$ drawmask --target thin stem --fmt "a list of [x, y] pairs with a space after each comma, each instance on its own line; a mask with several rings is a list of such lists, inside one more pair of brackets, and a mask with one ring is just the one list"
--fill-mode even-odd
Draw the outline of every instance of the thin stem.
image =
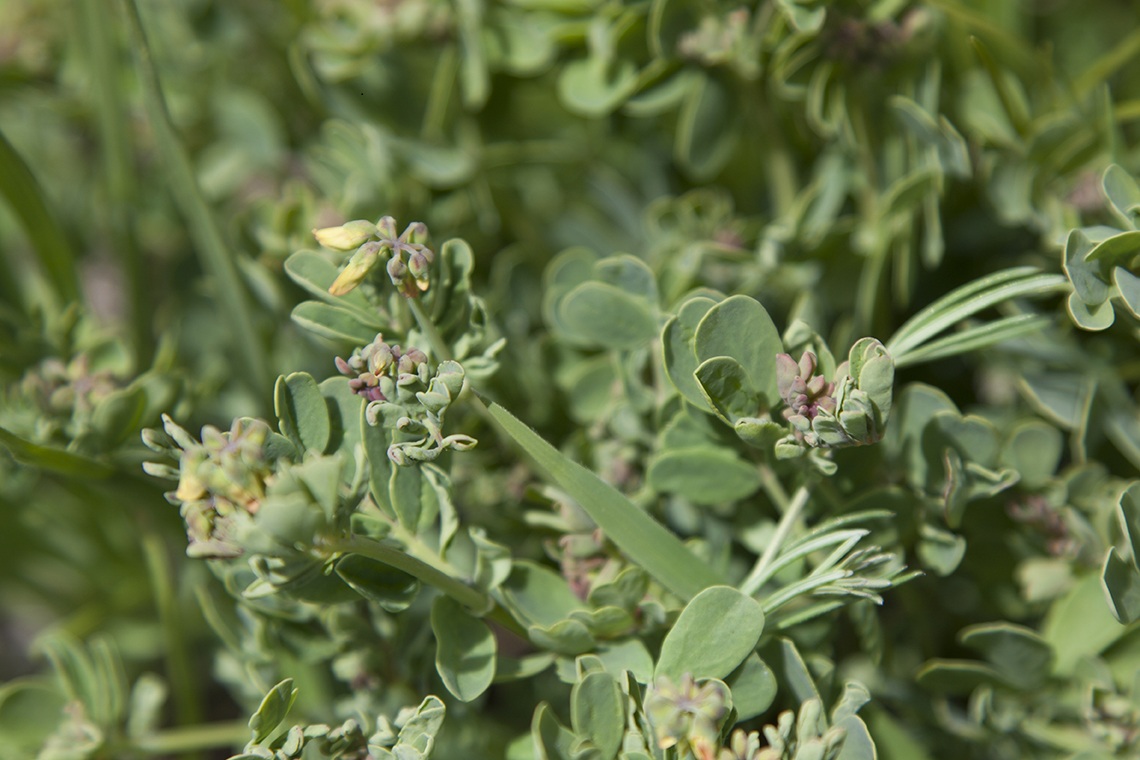
[[793, 526], [798, 520], [810, 497], [810, 492], [807, 486], [801, 486], [795, 494], [790, 504], [783, 514], [775, 532], [772, 538], [749, 575], [741, 585], [740, 589], [742, 593], [751, 596], [757, 592], [765, 579], [766, 573], [776, 558], [780, 549], [786, 540]]
[[170, 116], [138, 6], [134, 0], [122, 0], [142, 88], [144, 104], [173, 195], [185, 219], [196, 252], [218, 291], [218, 305], [233, 333], [238, 361], [242, 363], [248, 386], [259, 400], [264, 397], [264, 389], [270, 386], [271, 379], [264, 351], [256, 332], [250, 303], [251, 299], [245, 288], [232, 251], [226, 243], [221, 229], [199, 188], [194, 170]]
[[177, 719], [180, 725], [188, 726], [199, 723], [203, 718], [196, 681], [183, 634], [183, 627], [175, 600], [173, 584], [164, 546], [157, 534], [150, 532], [143, 539], [143, 549], [154, 597], [165, 642], [168, 675], [174, 689]]
[[412, 313], [420, 329], [425, 335], [433, 352], [439, 361], [453, 360], [453, 355], [448, 344], [434, 323], [426, 314], [421, 307], [419, 301], [415, 298], [404, 298], [405, 302]]
[[485, 593], [452, 576], [435, 566], [403, 551], [374, 540], [356, 536], [324, 541], [323, 547], [328, 554], [339, 553], [354, 553], [374, 560], [408, 573], [436, 588], [462, 604], [474, 610], [485, 610], [492, 606], [493, 602]]
[[130, 135], [125, 114], [115, 40], [110, 22], [100, 0], [83, 0], [78, 6], [86, 42], [92, 89], [103, 159], [103, 172], [108, 198], [107, 218], [114, 249], [120, 253], [129, 303], [128, 316], [131, 327], [136, 360], [139, 367], [149, 366], [153, 358], [154, 346], [149, 291], [147, 287], [145, 263], [131, 224], [131, 210], [136, 207], [137, 188], [129, 141]]
[[246, 721], [229, 722], [208, 724], [159, 732], [149, 736], [139, 738], [131, 742], [134, 748], [147, 754], [170, 756], [197, 751], [244, 745], [250, 738], [251, 732]]
[[790, 502], [789, 496], [772, 469], [766, 464], [760, 464], [758, 470], [762, 488], [781, 514], [785, 514], [788, 510]]

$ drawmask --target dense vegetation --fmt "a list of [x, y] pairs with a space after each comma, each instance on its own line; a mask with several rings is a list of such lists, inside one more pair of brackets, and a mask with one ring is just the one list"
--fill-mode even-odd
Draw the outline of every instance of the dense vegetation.
[[1129, 0], [759, 0], [741, 5], [710, 0], [184, 0], [5, 0], [0, 18], [0, 757], [44, 760], [163, 757], [802, 760], [1127, 757], [1140, 753], [1140, 183], [1140, 32]]

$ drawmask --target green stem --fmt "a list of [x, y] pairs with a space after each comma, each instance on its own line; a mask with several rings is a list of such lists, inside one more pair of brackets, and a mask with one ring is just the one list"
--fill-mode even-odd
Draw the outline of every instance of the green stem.
[[199, 723], [203, 718], [196, 679], [183, 634], [183, 625], [175, 599], [173, 583], [164, 545], [156, 533], [150, 532], [142, 540], [144, 553], [159, 619], [165, 640], [168, 677], [174, 689], [177, 720], [180, 725], [189, 726]]
[[763, 490], [781, 514], [787, 513], [790, 502], [789, 496], [770, 466], [766, 464], [760, 464], [758, 470]]
[[120, 253], [129, 303], [128, 318], [130, 322], [137, 366], [144, 367], [149, 365], [153, 357], [154, 341], [149, 293], [146, 280], [146, 267], [130, 221], [132, 209], [136, 207], [137, 190], [130, 146], [130, 131], [126, 119], [114, 36], [101, 0], [83, 0], [78, 6], [85, 38], [102, 155], [103, 173], [108, 199], [107, 216], [113, 248]]
[[493, 602], [487, 594], [450, 575], [434, 565], [399, 549], [384, 544], [375, 540], [356, 536], [329, 540], [323, 543], [324, 550], [330, 554], [337, 553], [355, 553], [403, 571], [436, 588], [462, 604], [474, 610], [485, 610], [492, 606]]
[[246, 721], [207, 724], [159, 732], [152, 735], [132, 740], [133, 749], [152, 755], [170, 756], [197, 751], [244, 745], [251, 738], [251, 732]]
[[767, 571], [777, 557], [780, 549], [787, 539], [793, 526], [798, 520], [810, 497], [810, 490], [805, 486], [800, 486], [788, 507], [784, 512], [774, 534], [749, 575], [740, 586], [741, 592], [750, 596], [754, 595], [766, 579]]
[[429, 141], [439, 140], [443, 135], [447, 108], [452, 99], [451, 95], [458, 70], [458, 56], [454, 45], [447, 45], [439, 55], [430, 88], [421, 131], [422, 138]]
[[412, 313], [420, 329], [425, 335], [433, 352], [439, 361], [453, 360], [453, 355], [448, 344], [434, 323], [426, 314], [421, 307], [417, 298], [404, 298], [405, 302]]
[[226, 243], [219, 225], [201, 192], [192, 164], [181, 143], [168, 109], [136, 0], [121, 0], [128, 20], [128, 26], [142, 87], [144, 104], [173, 195], [187, 223], [189, 232], [204, 269], [212, 278], [218, 291], [219, 308], [234, 336], [239, 361], [242, 365], [247, 384], [257, 398], [264, 398], [264, 389], [271, 386], [270, 369], [255, 329], [250, 300], [231, 250]]

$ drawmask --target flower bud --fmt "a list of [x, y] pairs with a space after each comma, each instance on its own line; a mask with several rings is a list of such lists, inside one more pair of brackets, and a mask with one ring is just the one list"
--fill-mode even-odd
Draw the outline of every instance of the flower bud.
[[360, 246], [370, 238], [376, 235], [378, 231], [376, 226], [365, 220], [354, 220], [339, 226], [312, 230], [313, 234], [320, 245], [334, 250], [345, 251], [351, 250]]
[[350, 258], [348, 263], [329, 288], [329, 293], [338, 296], [348, 293], [359, 285], [373, 268], [379, 259], [380, 244], [374, 241], [363, 243]]

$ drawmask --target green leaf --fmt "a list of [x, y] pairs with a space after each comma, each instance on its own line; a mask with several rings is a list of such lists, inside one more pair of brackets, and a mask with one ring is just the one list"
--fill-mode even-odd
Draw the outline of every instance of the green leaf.
[[1107, 301], [1092, 306], [1080, 299], [1078, 293], [1073, 292], [1069, 297], [1066, 303], [1067, 310], [1073, 322], [1082, 329], [1090, 331], [1102, 331], [1109, 328], [1115, 320], [1115, 315], [1111, 302]]
[[855, 715], [849, 715], [834, 723], [834, 727], [841, 728], [844, 732], [844, 740], [836, 760], [877, 760], [878, 756], [876, 746], [866, 725], [860, 717]]
[[529, 638], [536, 646], [563, 655], [574, 656], [593, 650], [596, 644], [596, 640], [584, 623], [576, 619], [561, 620], [550, 626], [532, 625], [528, 627], [527, 632]]
[[684, 398], [699, 408], [712, 411], [694, 374], [699, 364], [694, 345], [698, 326], [700, 322], [717, 301], [706, 297], [694, 297], [684, 302], [675, 317], [668, 321], [662, 332], [662, 339], [665, 368], [669, 378]]
[[518, 560], [513, 563], [511, 573], [501, 587], [504, 602], [519, 621], [527, 625], [551, 626], [569, 617], [573, 611], [585, 608], [580, 599], [571, 591], [564, 578], [547, 567], [525, 560]]
[[1003, 680], [996, 670], [984, 663], [966, 660], [934, 659], [925, 663], [919, 670], [915, 677], [918, 684], [923, 688], [938, 694], [959, 695], [964, 696], [969, 694], [980, 685], [1004, 685]]
[[[65, 304], [80, 301], [80, 291], [73, 246], [68, 240], [59, 222], [53, 214], [40, 185], [27, 164], [4, 134], [0, 131], [0, 193], [11, 208], [33, 247], [61, 302]], [[26, 292], [12, 280], [8, 296], [17, 302], [26, 300]], [[0, 276], [0, 280], [11, 279]]]
[[637, 69], [632, 62], [623, 60], [610, 64], [601, 55], [592, 55], [588, 58], [569, 61], [563, 66], [557, 81], [558, 97], [570, 112], [583, 116], [597, 118], [608, 114], [618, 107], [635, 91], [637, 83]]
[[1140, 562], [1140, 483], [1132, 483], [1121, 495], [1116, 511], [1116, 515], [1122, 535], [1128, 543], [1134, 563]]
[[100, 401], [93, 412], [92, 423], [99, 431], [106, 447], [115, 447], [122, 443], [129, 437], [136, 434], [148, 406], [147, 393], [141, 385], [133, 385], [130, 387], [113, 391]]
[[588, 345], [621, 350], [639, 347], [653, 340], [657, 333], [657, 320], [650, 306], [643, 300], [607, 283], [592, 281], [579, 285], [567, 293], [557, 307], [557, 320], [568, 332], [570, 336]]
[[1054, 322], [1049, 316], [1030, 314], [1021, 314], [970, 327], [940, 339], [931, 341], [920, 347], [910, 351], [895, 361], [895, 367], [905, 367], [929, 361], [933, 361], [987, 348], [1023, 336], [1043, 331]]
[[293, 308], [291, 317], [297, 325], [314, 334], [350, 347], [357, 347], [369, 344], [376, 336], [377, 330], [375, 325], [365, 323], [357, 312], [340, 306], [313, 301], [304, 301]]
[[1068, 430], [1079, 428], [1083, 423], [1096, 385], [1091, 379], [1080, 373], [1051, 372], [1038, 374], [1030, 373], [1023, 374], [1019, 380], [1019, 386], [1029, 402], [1038, 412], [1056, 424]]
[[266, 694], [257, 710], [249, 721], [249, 726], [253, 733], [253, 743], [261, 743], [270, 736], [286, 717], [298, 694], [298, 690], [293, 687], [293, 679], [287, 678], [276, 685]]
[[307, 373], [299, 372], [278, 378], [274, 392], [275, 411], [279, 419], [280, 431], [304, 451], [323, 453], [328, 449], [331, 431], [329, 414], [326, 401], [313, 377]]
[[1020, 482], [1025, 488], [1035, 489], [1045, 487], [1054, 474], [1064, 452], [1064, 442], [1062, 436], [1054, 426], [1036, 420], [1021, 422], [1012, 429], [1003, 447], [999, 460], [1001, 464], [1012, 468], [1020, 473]]
[[1067, 289], [1069, 284], [1062, 275], [1038, 274], [1033, 267], [1015, 267], [974, 281], [955, 290], [926, 307], [909, 319], [886, 343], [886, 348], [898, 364], [908, 352], [917, 348], [927, 340], [960, 321], [994, 305], [1016, 298], [1045, 295]]
[[490, 413], [525, 452], [532, 457], [539, 467], [581, 506], [610, 540], [665, 587], [682, 599], [689, 600], [703, 589], [723, 582], [717, 573], [693, 553], [673, 534], [595, 474], [567, 458], [498, 404], [490, 404]]
[[535, 760], [577, 760], [577, 754], [571, 751], [576, 742], [575, 734], [560, 724], [548, 703], [543, 702], [538, 705], [532, 719], [531, 734], [536, 752]]
[[761, 397], [753, 388], [751, 379], [748, 374], [737, 360], [728, 356], [717, 356], [702, 362], [695, 371], [694, 375], [706, 400], [726, 423], [733, 425], [741, 418], [753, 417], [762, 411], [763, 402]]
[[1140, 279], [1124, 268], [1118, 266], [1113, 269], [1113, 281], [1124, 304], [1134, 317], [1140, 318]]
[[1101, 576], [1097, 574], [1088, 574], [1078, 580], [1065, 595], [1052, 603], [1040, 629], [1042, 636], [1055, 652], [1054, 674], [1063, 677], [1071, 674], [1083, 658], [1098, 655], [1125, 633], [1126, 628], [1113, 618], [1105, 599]]
[[571, 724], [575, 733], [590, 740], [599, 754], [600, 760], [613, 760], [621, 745], [626, 723], [626, 699], [616, 679], [607, 672], [592, 672], [576, 683], [571, 692]]
[[948, 531], [942, 530], [931, 525], [923, 524], [920, 530], [920, 538], [917, 548], [917, 553], [924, 566], [943, 577], [949, 576], [960, 564], [965, 554], [966, 548], [966, 542], [964, 538]]
[[774, 702], [778, 688], [774, 673], [754, 651], [734, 670], [724, 680], [732, 692], [733, 706], [737, 713], [737, 719], [741, 721], [750, 719], [766, 711]]
[[1094, 248], [1094, 243], [1081, 229], [1073, 229], [1066, 240], [1062, 263], [1065, 273], [1081, 301], [1091, 305], [1100, 304], [1108, 300], [1111, 294], [1109, 286], [1101, 279], [1099, 266], [1094, 266], [1088, 262], [1088, 255]]
[[727, 586], [713, 586], [702, 591], [687, 604], [663, 642], [654, 676], [667, 676], [676, 683], [684, 673], [691, 673], [694, 678], [723, 678], [736, 669], [755, 648], [764, 627], [764, 613], [759, 603], [735, 589]]
[[962, 644], [983, 654], [1004, 680], [1019, 689], [1036, 689], [1043, 685], [1051, 673], [1054, 654], [1048, 643], [1033, 630], [1007, 622], [973, 625], [959, 633]]
[[364, 598], [376, 603], [389, 612], [399, 612], [409, 607], [419, 591], [420, 581], [410, 574], [358, 554], [348, 554], [339, 559], [335, 566], [335, 573]]
[[23, 464], [70, 477], [98, 479], [107, 478], [115, 472], [113, 468], [96, 460], [64, 450], [32, 443], [12, 433], [4, 428], [0, 428], [0, 445], [6, 447], [16, 461]]
[[737, 295], [720, 302], [708, 310], [698, 325], [694, 343], [697, 360], [702, 363], [714, 357], [725, 356], [735, 359], [743, 368], [750, 380], [752, 389], [760, 396], [762, 403], [771, 406], [778, 397], [778, 388], [776, 382], [776, 355], [784, 351], [778, 331], [764, 307], [756, 300], [747, 296]]
[[334, 296], [329, 293], [329, 288], [338, 276], [340, 269], [318, 252], [309, 250], [301, 250], [291, 254], [284, 264], [285, 273], [298, 285], [310, 294], [328, 303], [352, 309], [361, 320], [376, 321], [378, 330], [382, 327], [376, 317], [374, 308], [369, 303], [362, 290], [356, 288], [343, 296]]
[[1106, 262], [1112, 264], [1118, 264], [1130, 261], [1140, 250], [1140, 231], [1127, 231], [1110, 237], [1096, 244], [1085, 256], [1085, 260], [1089, 262]]
[[1102, 178], [1102, 186], [1105, 196], [1120, 217], [1132, 225], [1136, 224], [1136, 212], [1140, 210], [1140, 188], [1130, 174], [1116, 164], [1112, 164], [1106, 169]]
[[1120, 623], [1131, 624], [1140, 618], [1140, 572], [1135, 565], [1123, 559], [1114, 547], [1110, 547], [1102, 567], [1102, 582], [1109, 601], [1112, 614]]
[[650, 486], [659, 492], [679, 494], [695, 504], [706, 505], [726, 504], [749, 496], [760, 487], [760, 476], [755, 466], [741, 459], [731, 450], [706, 446], [667, 450], [650, 462], [647, 477]]
[[714, 76], [707, 74], [687, 88], [678, 119], [674, 153], [678, 164], [697, 180], [708, 180], [722, 170], [732, 156], [740, 137], [736, 119], [737, 111], [734, 107], [734, 96], [727, 85]]
[[457, 698], [465, 702], [470, 702], [479, 696], [490, 686], [495, 674], [497, 650], [496, 641], [491, 631], [482, 620], [471, 615], [462, 605], [448, 597], [441, 595], [434, 600], [431, 612], [431, 624], [436, 640], [436, 668], [447, 689]]

